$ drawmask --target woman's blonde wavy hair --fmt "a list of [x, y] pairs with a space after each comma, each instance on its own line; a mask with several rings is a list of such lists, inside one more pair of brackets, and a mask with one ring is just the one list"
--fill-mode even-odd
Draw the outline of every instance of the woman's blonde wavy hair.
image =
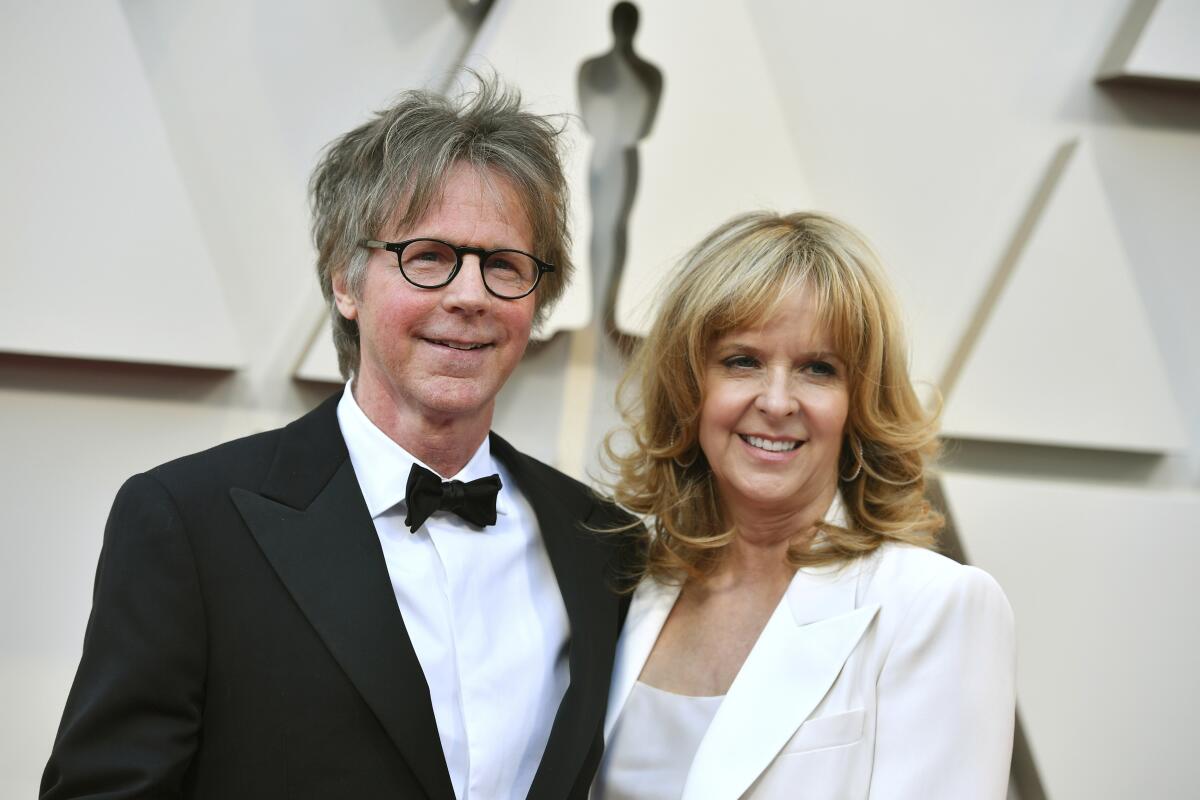
[[603, 450], [615, 477], [610, 486], [618, 503], [644, 518], [646, 527], [630, 528], [630, 535], [642, 537], [637, 575], [672, 580], [707, 574], [717, 565], [736, 532], [726, 523], [710, 469], [698, 444], [698, 422], [703, 400], [704, 371], [710, 346], [727, 333], [765, 322], [789, 292], [804, 286], [813, 293], [818, 311], [848, 372], [849, 407], [839, 465], [839, 486], [847, 513], [845, 526], [820, 522], [817, 535], [789, 551], [789, 560], [798, 567], [834, 563], [868, 554], [888, 540], [930, 547], [945, 521], [925, 498], [925, 469], [938, 453], [937, 415], [924, 411], [908, 377], [906, 348], [899, 313], [877, 257], [862, 235], [846, 224], [825, 214], [807, 212], [784, 215], [753, 213], [734, 218], [711, 233], [682, 260], [650, 333], [635, 353], [617, 394], [626, 428], [609, 435]]

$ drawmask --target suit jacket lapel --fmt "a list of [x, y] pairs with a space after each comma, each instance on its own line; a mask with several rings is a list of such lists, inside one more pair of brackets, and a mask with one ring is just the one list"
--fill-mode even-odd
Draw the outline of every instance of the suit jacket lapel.
[[[569, 796], [594, 739], [608, 692], [608, 669], [617, 632], [617, 599], [608, 587], [608, 556], [601, 543], [600, 535], [584, 528], [595, 503], [572, 486], [570, 492], [546, 482], [549, 469], [517, 451], [499, 436], [491, 434], [492, 454], [503, 462], [534, 510], [570, 623], [569, 665], [570, 681], [553, 722], [547, 745], [528, 796], [533, 800], [559, 800]], [[570, 479], [554, 476], [565, 482]]]
[[336, 423], [336, 396], [284, 430], [276, 459], [261, 495], [235, 487], [230, 494], [250, 530], [282, 582], [392, 738], [430, 798], [453, 800], [454, 794], [442, 751], [426, 682], [396, 602], [377, 535], [360, 490]]
[[618, 644], [603, 736], [608, 741], [628, 697], [681, 591], [681, 585], [662, 584], [652, 580], [644, 580], [638, 587], [632, 599], [622, 635]]
[[828, 569], [799, 570], [731, 686], [695, 756], [682, 796], [683, 800], [736, 800], [754, 782], [829, 690], [845, 662], [878, 611], [878, 605], [854, 608], [859, 564], [852, 564], [840, 572]]

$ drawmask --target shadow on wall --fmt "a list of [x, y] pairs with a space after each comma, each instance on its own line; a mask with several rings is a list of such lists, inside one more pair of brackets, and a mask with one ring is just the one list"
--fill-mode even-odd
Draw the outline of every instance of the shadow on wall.
[[1120, 485], [1149, 485], [1167, 458], [1162, 454], [1096, 449], [955, 438], [944, 440], [943, 465], [958, 472], [1016, 476], [1051, 481], [1075, 480], [1085, 483], [1108, 483]]
[[[1008, 796], [1008, 800], [1046, 800], [1046, 795], [1018, 709], [1016, 721]], [[928, 494], [930, 501], [946, 518], [946, 527], [939, 538], [939, 550], [945, 555], [963, 564], [970, 563], [967, 556], [940, 482], [935, 478], [928, 483]]]
[[0, 387], [59, 394], [139, 400], [145, 399], [188, 402], [209, 401], [219, 404], [229, 398], [237, 371], [231, 370], [71, 358], [4, 353], [0, 353]]
[[[1113, 119], [1134, 124], [1139, 128], [1153, 128], [1200, 133], [1200, 81], [1176, 76], [1146, 74], [1128, 70], [1128, 63], [1156, 12], [1161, 10], [1159, 0], [1137, 0], [1132, 2], [1097, 70], [1095, 91], [1079, 95], [1101, 119]], [[1177, 24], [1183, 21], [1177, 18], [1173, 21]]]
[[448, 0], [448, 5], [459, 16], [462, 21], [476, 29], [490, 9], [493, 0]]

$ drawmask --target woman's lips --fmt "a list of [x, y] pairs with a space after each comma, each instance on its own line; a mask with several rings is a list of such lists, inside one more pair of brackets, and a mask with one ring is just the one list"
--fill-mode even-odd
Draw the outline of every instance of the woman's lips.
[[786, 438], [782, 439], [765, 437], [751, 434], [738, 434], [740, 438], [750, 446], [763, 451], [774, 453], [785, 453], [794, 451], [804, 444], [802, 440]]

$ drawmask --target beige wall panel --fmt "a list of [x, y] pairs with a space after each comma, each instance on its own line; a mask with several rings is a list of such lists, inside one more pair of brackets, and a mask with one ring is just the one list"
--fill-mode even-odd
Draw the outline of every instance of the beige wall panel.
[[1012, 273], [983, 322], [984, 327], [961, 374], [949, 389], [943, 428], [948, 436], [1133, 451], [1165, 451], [1187, 448], [1187, 431], [1173, 399], [1170, 382], [1088, 145], [1074, 146], [1029, 237], [1020, 250]]
[[119, 5], [113, 0], [80, 4], [52, 1], [18, 4], [6, 11], [0, 41], [7, 62], [21, 67], [0, 69], [0, 100], [7, 111], [0, 165], [6, 187], [0, 197], [0, 231], [9, 286], [0, 315], [0, 349], [12, 352], [231, 369], [244, 363], [241, 347], [209, 249], [176, 164], [146, 76]]
[[[1175, 399], [1191, 435], [1189, 451], [1162, 460], [1178, 467], [1190, 462], [1190, 469], [1172, 471], [1188, 477], [1179, 483], [1200, 489], [1200, 326], [1196, 325], [1196, 298], [1200, 297], [1200, 227], [1196, 224], [1200, 210], [1200, 191], [1200, 136], [1184, 128], [1100, 129], [1090, 136], [1106, 193], [1160, 349], [1165, 360]], [[1180, 103], [1172, 106], [1195, 117], [1200, 132], [1200, 102], [1190, 107]], [[1158, 95], [1164, 101], [1173, 93], [1128, 91], [1137, 96]]]
[[1200, 497], [1193, 494], [1151, 492], [1137, 489], [950, 474], [942, 478], [950, 509], [970, 560], [994, 575], [1006, 591], [1016, 615], [1018, 650], [1018, 703], [1047, 797], [1124, 800], [1131, 797], [1177, 798], [1194, 797], [1200, 782], [1200, 765], [1194, 757], [1194, 720], [1200, 713], [1200, 690], [1194, 677], [1200, 669], [1200, 629], [1195, 625], [1194, 566], [1200, 559]]

